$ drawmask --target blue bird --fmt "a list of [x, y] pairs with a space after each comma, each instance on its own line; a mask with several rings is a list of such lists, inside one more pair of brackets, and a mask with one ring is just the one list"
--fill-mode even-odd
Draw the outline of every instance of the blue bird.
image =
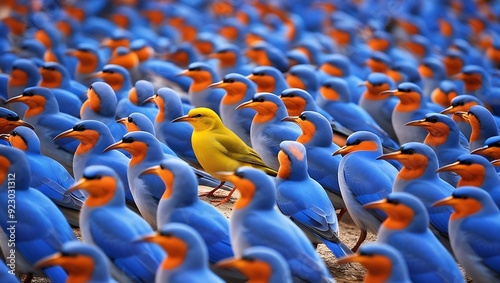
[[128, 98], [129, 90], [133, 87], [129, 72], [123, 67], [118, 65], [108, 64], [103, 67], [103, 68], [100, 72], [96, 73], [95, 76], [102, 79], [105, 82], [110, 85], [115, 92], [118, 101]]
[[386, 161], [377, 159], [382, 153], [382, 147], [379, 139], [375, 134], [364, 131], [359, 131], [349, 136], [345, 145], [333, 153], [335, 155], [341, 154], [343, 157], [339, 166], [339, 183], [341, 192], [347, 209], [357, 227], [362, 231], [357, 243], [352, 249], [355, 252], [366, 238], [367, 231], [376, 234], [381, 224], [387, 216], [379, 211], [373, 211], [365, 209], [363, 205], [373, 201], [377, 201], [383, 199], [392, 191], [392, 187], [396, 178], [398, 171], [395, 167]]
[[396, 97], [384, 92], [395, 88], [395, 83], [390, 77], [382, 73], [370, 73], [364, 83], [366, 90], [362, 95], [359, 101], [359, 106], [368, 112], [375, 121], [394, 141], [399, 141], [392, 125], [392, 112], [399, 101]]
[[[82, 102], [86, 99], [85, 93], [86, 95], [87, 86], [84, 85], [72, 79], [67, 69], [62, 65], [58, 63], [54, 62], [46, 62], [40, 67], [39, 71], [41, 76], [41, 81], [39, 82], [39, 86], [50, 88], [55, 92], [57, 92], [54, 89], [62, 89], [66, 91], [64, 94], [76, 97]], [[56, 98], [61, 98], [61, 95], [56, 95]], [[57, 100], [61, 102], [63, 100]]]
[[500, 242], [496, 236], [500, 231], [500, 211], [488, 194], [479, 188], [475, 187], [467, 187], [463, 186], [454, 191], [452, 195], [436, 202], [433, 206], [449, 206], [453, 207], [454, 211], [450, 219], [449, 227], [451, 244], [458, 261], [464, 268], [467, 274], [474, 280], [480, 282], [494, 282], [500, 280], [500, 269], [499, 265], [500, 257]]
[[234, 73], [226, 74], [222, 80], [209, 86], [213, 88], [223, 88], [226, 92], [221, 101], [220, 108], [220, 117], [225, 126], [235, 133], [239, 137], [249, 146], [251, 146], [250, 130], [253, 118], [257, 112], [252, 109], [236, 109], [237, 106], [244, 102], [251, 100], [256, 91], [256, 85], [248, 78], [240, 74]]
[[124, 99], [119, 101], [116, 107], [116, 114], [115, 116], [117, 119], [127, 117], [132, 113], [137, 112], [141, 113], [147, 116], [153, 124], [159, 110], [155, 103], [154, 103], [149, 99], [154, 95], [155, 91], [154, 86], [149, 81], [143, 80], [138, 80], [132, 88], [130, 89], [128, 99]]
[[358, 86], [363, 82], [362, 79], [356, 76], [351, 73], [351, 64], [349, 60], [346, 56], [339, 54], [333, 54], [325, 56], [323, 63], [319, 67], [318, 74], [318, 78], [320, 86], [324, 84], [327, 80], [333, 77], [337, 77], [343, 79], [347, 83], [347, 87], [351, 96], [352, 102], [358, 103], [362, 95], [366, 91], [365, 87]]
[[500, 133], [499, 129], [491, 112], [483, 106], [479, 105], [474, 105], [466, 112], [455, 112], [454, 115], [460, 115], [466, 122], [470, 124], [471, 128], [471, 134], [469, 139], [470, 151], [484, 146], [486, 140], [491, 137], [499, 135]]
[[81, 120], [96, 120], [105, 124], [109, 129], [115, 141], [120, 140], [127, 131], [122, 125], [116, 123], [115, 118], [118, 104], [116, 95], [111, 86], [103, 82], [94, 82], [87, 91], [88, 98], [81, 107]]
[[[486, 158], [490, 161], [494, 161], [495, 160], [500, 159], [500, 136], [494, 136], [487, 139], [484, 146], [471, 151], [470, 153], [473, 154], [477, 154], [482, 156]], [[447, 164], [452, 163], [451, 161]]]
[[75, 80], [88, 87], [94, 82], [101, 80], [93, 75], [103, 69], [103, 62], [102, 57], [97, 48], [93, 44], [89, 43], [79, 43], [75, 49], [66, 50], [66, 54], [70, 55], [74, 57], [78, 60], [76, 67], [74, 76]]
[[465, 154], [458, 157], [456, 162], [443, 166], [438, 169], [438, 172], [445, 172], [450, 171], [460, 175], [460, 179], [456, 187], [471, 186], [479, 187], [488, 192], [496, 204], [500, 207], [500, 178], [495, 169], [493, 164], [492, 164], [485, 158], [479, 155], [473, 154]]
[[461, 73], [456, 75], [457, 78], [462, 80], [464, 84], [464, 93], [476, 96], [486, 105], [490, 108], [495, 115], [500, 115], [500, 89], [496, 87], [492, 86], [491, 79], [486, 73], [483, 67], [476, 65], [465, 65], [461, 71]]
[[169, 282], [173, 283], [192, 282], [199, 282], [204, 281], [218, 283], [226, 282], [210, 270], [208, 266], [208, 252], [203, 240], [198, 233], [192, 228], [184, 224], [176, 223], [171, 223], [163, 226], [155, 234], [143, 235], [140, 241], [157, 244], [168, 254], [156, 271], [156, 282]]
[[375, 121], [365, 110], [351, 100], [350, 93], [346, 83], [343, 79], [337, 78], [330, 78], [325, 81], [320, 89], [320, 95], [317, 100], [318, 105], [333, 117], [334, 119], [347, 128], [353, 131], [370, 131], [377, 135], [381, 139], [384, 146], [390, 148], [397, 148], [398, 144], [389, 137], [389, 136]]
[[[451, 100], [450, 106], [440, 112], [442, 114], [453, 114], [457, 112], [467, 112], [472, 106], [477, 105], [483, 105], [481, 101], [477, 98], [471, 95], [463, 94], [464, 95], [459, 95]], [[459, 128], [462, 133], [464, 134], [467, 139], [469, 139], [472, 131], [471, 126], [467, 121], [462, 118], [462, 115], [451, 115], [451, 117], [455, 122]]]
[[447, 108], [452, 105], [452, 100], [458, 96], [459, 96], [458, 89], [455, 84], [451, 81], [447, 80], [442, 80], [444, 81], [440, 81], [439, 85], [431, 92], [430, 98], [432, 102], [444, 107]]
[[36, 265], [40, 267], [61, 266], [68, 274], [68, 282], [80, 281], [82, 277], [90, 282], [99, 283], [115, 283], [116, 281], [112, 279], [110, 269], [110, 264], [105, 254], [96, 246], [76, 241], [71, 241], [66, 243], [62, 246], [60, 251], [54, 254], [40, 260]]
[[193, 80], [188, 93], [190, 103], [195, 107], [207, 107], [219, 114], [220, 112], [219, 108], [221, 100], [225, 93], [222, 89], [213, 89], [209, 88], [210, 85], [219, 81], [220, 79], [214, 68], [207, 64], [202, 62], [196, 62], [189, 65], [189, 68], [180, 73], [180, 75], [192, 78]]
[[283, 74], [279, 70], [272, 66], [258, 66], [253, 68], [252, 73], [247, 77], [257, 85], [257, 92], [267, 92], [272, 93], [276, 95], [280, 95], [283, 91], [289, 87]]
[[162, 227], [167, 224], [172, 223], [181, 223], [189, 226], [199, 233], [205, 244], [208, 250], [208, 258], [211, 263], [215, 263], [223, 259], [233, 256], [229, 234], [229, 222], [224, 215], [211, 205], [203, 201], [198, 198], [198, 183], [194, 173], [187, 163], [177, 159], [166, 159], [156, 166], [149, 168], [144, 171], [145, 174], [155, 174], [159, 176], [165, 184], [165, 191], [158, 205], [157, 218], [157, 223], [158, 227]]
[[312, 282], [334, 282], [321, 257], [317, 254], [304, 233], [288, 218], [275, 209], [276, 201], [276, 189], [272, 179], [259, 169], [247, 167], [242, 167], [230, 173], [226, 172], [227, 178], [239, 191], [241, 196], [236, 203], [230, 219], [230, 233], [234, 253], [236, 257], [242, 257], [247, 248], [258, 246], [264, 246], [275, 250], [287, 261], [294, 279]]
[[298, 88], [304, 90], [310, 94], [314, 100], [319, 95], [318, 93], [320, 85], [316, 71], [312, 65], [304, 64], [299, 64], [301, 65], [296, 65], [290, 68], [286, 74], [286, 82], [290, 88]]
[[55, 136], [67, 129], [72, 127], [78, 120], [78, 119], [68, 114], [59, 112], [59, 106], [51, 90], [43, 87], [31, 87], [25, 89], [22, 94], [11, 98], [6, 101], [7, 104], [15, 102], [21, 102], [29, 106], [24, 115], [24, 120], [32, 125], [36, 134], [40, 140], [42, 154], [52, 158], [60, 163], [73, 175], [73, 156], [78, 143], [70, 139], [62, 139], [54, 140]]
[[304, 111], [298, 116], [289, 116], [283, 119], [298, 124], [303, 133], [298, 137], [296, 141], [302, 143], [306, 150], [307, 165], [307, 170], [311, 178], [317, 181], [325, 190], [335, 209], [341, 209], [338, 215], [339, 220], [345, 211], [345, 204], [342, 198], [338, 177], [339, 167], [341, 156], [333, 156], [332, 153], [338, 150], [339, 146], [332, 142], [334, 139], [332, 131], [328, 121], [319, 113], [312, 111]]
[[389, 245], [380, 243], [368, 243], [361, 246], [357, 254], [345, 257], [338, 260], [337, 263], [343, 264], [356, 262], [359, 263], [365, 267], [367, 271], [364, 278], [364, 282], [376, 282], [380, 280], [387, 283], [411, 283], [406, 264], [400, 252], [396, 249]]
[[282, 100], [277, 96], [271, 93], [264, 92], [262, 93], [256, 93], [251, 100], [240, 104], [237, 109], [251, 108], [257, 112], [252, 121], [250, 131], [252, 147], [269, 167], [275, 170], [279, 169], [278, 155], [280, 143], [285, 140], [289, 140], [294, 141], [300, 136], [301, 132], [300, 128], [295, 124], [287, 121], [281, 122], [283, 118], [287, 117], [287, 113], [286, 108]]
[[63, 166], [53, 159], [41, 154], [40, 147], [40, 142], [34, 131], [24, 126], [20, 126], [15, 128], [10, 134], [0, 134], [0, 139], [4, 139], [10, 143], [12, 147], [17, 148], [25, 152], [27, 158], [31, 169], [31, 179], [30, 186], [40, 191], [58, 205], [58, 207], [72, 226], [78, 226], [79, 211], [85, 200], [85, 196], [77, 191], [70, 194], [66, 193], [67, 189], [74, 183], [74, 179]]
[[156, 136], [159, 141], [165, 144], [180, 158], [197, 168], [201, 168], [194, 154], [191, 142], [191, 136], [194, 128], [188, 123], [172, 123], [172, 121], [184, 115], [182, 103], [180, 98], [174, 90], [169, 88], [159, 88], [153, 98], [159, 109], [159, 111], [154, 122], [154, 131]]
[[[445, 115], [436, 113], [427, 113], [423, 119], [408, 122], [406, 126], [416, 126], [421, 127], [427, 130], [428, 134], [424, 141], [424, 143], [433, 149], [438, 159], [439, 167], [454, 162], [460, 155], [469, 153], [468, 142], [464, 135], [460, 132], [456, 123], [449, 117]], [[459, 176], [453, 173], [443, 172], [439, 174], [440, 178], [451, 184], [454, 188], [458, 182]]]
[[[0, 212], [2, 241], [0, 246], [5, 257], [8, 261], [10, 255], [15, 257], [16, 270], [29, 273], [44, 274], [53, 282], [66, 282], [67, 275], [61, 267], [44, 268], [41, 273], [34, 266], [39, 260], [60, 250], [61, 246], [66, 242], [76, 240], [72, 230], [63, 215], [52, 201], [39, 191], [30, 187], [30, 180], [31, 170], [27, 159], [21, 150], [5, 146], [0, 146], [0, 172], [0, 200], [4, 208], [15, 205], [15, 212], [4, 209]], [[7, 246], [11, 233], [15, 233], [15, 253], [11, 252], [12, 247]], [[12, 201], [13, 194], [16, 199], [13, 205]]]
[[294, 141], [283, 141], [280, 145], [281, 150], [278, 154], [280, 165], [276, 181], [277, 198], [276, 199], [277, 205], [281, 212], [287, 216], [305, 232], [315, 238], [312, 243], [322, 242], [332, 251], [336, 258], [340, 258], [353, 253], [339, 238], [339, 230], [337, 217], [335, 213], [335, 208], [329, 200], [328, 196], [320, 184], [309, 176], [308, 172], [306, 148], [301, 143]]
[[218, 60], [219, 75], [223, 77], [231, 73], [236, 73], [245, 76], [249, 75], [252, 71], [252, 67], [246, 62], [245, 57], [239, 47], [235, 45], [231, 44], [225, 44], [216, 49], [214, 53], [210, 54], [210, 57]]
[[82, 178], [69, 189], [69, 191], [80, 190], [85, 190], [89, 195], [81, 210], [80, 219], [80, 228], [84, 242], [98, 246], [106, 255], [111, 262], [111, 273], [119, 282], [153, 282], [157, 268], [165, 256], [164, 252], [154, 245], [146, 243], [134, 243], [133, 241], [142, 235], [154, 233], [152, 227], [137, 214], [125, 206], [125, 192], [121, 182], [114, 170], [105, 166], [97, 165], [85, 168]]
[[[9, 76], [7, 88], [7, 94], [6, 98], [9, 99], [19, 95], [19, 94], [23, 92], [25, 88], [36, 86], [40, 80], [41, 76], [38, 70], [38, 66], [30, 60], [26, 59], [19, 59], [13, 62], [12, 70]], [[10, 105], [6, 105], [7, 108], [17, 113], [21, 118], [23, 115], [27, 108], [27, 106], [21, 103], [15, 103]]]
[[392, 192], [404, 192], [409, 193], [418, 198], [428, 211], [430, 222], [430, 229], [435, 234], [437, 239], [452, 253], [448, 233], [448, 222], [452, 209], [431, 207], [434, 202], [449, 196], [454, 191], [455, 187], [440, 179], [436, 171], [439, 167], [436, 155], [430, 147], [424, 144], [415, 142], [411, 142], [402, 145], [398, 151], [380, 156], [379, 159], [390, 160], [396, 160], [402, 163], [403, 167], [398, 174], [395, 180], [392, 188]]
[[[423, 60], [419, 66], [418, 69], [423, 81], [422, 91], [427, 100], [432, 100], [433, 94], [436, 88], [440, 86], [441, 82], [446, 80], [447, 78], [446, 72], [442, 62], [437, 58], [431, 57]], [[456, 85], [450, 81], [450, 82], [456, 89]]]
[[299, 116], [302, 112], [307, 111], [312, 111], [317, 112], [323, 116], [329, 121], [331, 128], [334, 132], [334, 142], [338, 144], [345, 144], [345, 139], [348, 135], [353, 134], [351, 130], [346, 128], [335, 120], [331, 115], [317, 105], [315, 100], [313, 98], [307, 91], [297, 88], [288, 88], [281, 93], [280, 97], [287, 109], [288, 114], [292, 116]]
[[257, 66], [266, 67], [271, 67], [276, 68], [280, 72], [286, 72], [288, 68], [288, 63], [287, 58], [283, 52], [283, 51], [269, 43], [264, 41], [259, 41], [252, 43], [247, 43], [247, 49], [245, 53], [246, 57], [251, 61]]
[[20, 119], [18, 115], [13, 111], [10, 110], [6, 108], [0, 107], [0, 134], [6, 134], [10, 133], [13, 129], [19, 126], [23, 126], [27, 127], [31, 129], [35, 128], [30, 124]]
[[124, 186], [127, 205], [133, 209], [137, 209], [128, 185], [127, 170], [130, 159], [121, 152], [116, 151], [106, 152], [102, 151], [115, 142], [111, 133], [107, 127], [102, 122], [91, 120], [84, 120], [76, 123], [70, 128], [56, 136], [55, 139], [65, 138], [76, 139], [79, 144], [75, 152], [72, 166], [75, 180], [80, 180], [83, 176], [83, 172], [86, 167], [93, 165], [103, 165], [114, 169]]
[[257, 246], [255, 247], [251, 247], [245, 250], [241, 258], [232, 258], [224, 260], [218, 263], [217, 266], [221, 268], [235, 268], [239, 270], [248, 277], [249, 282], [256, 281], [260, 281], [272, 283], [292, 283], [292, 277], [289, 266], [284, 258], [277, 252], [271, 248], [269, 248], [262, 246]]
[[406, 123], [412, 121], [422, 119], [428, 112], [434, 112], [427, 108], [426, 101], [423, 96], [421, 89], [416, 85], [412, 83], [406, 83], [406, 82], [398, 85], [397, 89], [385, 91], [385, 93], [389, 93], [399, 98], [399, 102], [394, 109], [392, 113], [392, 122], [394, 130], [398, 138], [398, 141], [402, 144], [409, 142], [423, 142], [428, 132], [422, 128], [410, 128], [405, 126]]
[[157, 228], [157, 208], [159, 201], [165, 190], [165, 185], [158, 176], [144, 173], [147, 168], [158, 165], [166, 156], [175, 157], [171, 155], [164, 155], [161, 144], [152, 134], [142, 131], [138, 131], [128, 133], [119, 141], [107, 147], [104, 151], [106, 152], [115, 149], [122, 149], [130, 153], [132, 157], [129, 164], [127, 171], [128, 184], [134, 200], [143, 218], [153, 227]]
[[139, 63], [140, 65], [139, 59], [136, 53], [132, 51], [129, 47], [122, 46], [118, 46], [113, 50], [111, 55], [106, 64], [112, 64], [119, 65], [125, 68], [129, 72], [132, 83], [134, 83], [142, 79], [142, 75], [139, 68]]
[[395, 192], [388, 195], [385, 199], [367, 204], [364, 206], [369, 209], [380, 209], [386, 212], [388, 216], [379, 229], [376, 242], [387, 244], [400, 251], [406, 263], [409, 273], [410, 278], [412, 282], [446, 282], [450, 281], [457, 282], [465, 282], [461, 273], [451, 254], [445, 249], [428, 228], [429, 224], [429, 217], [427, 211], [421, 201], [416, 197], [408, 193], [400, 192]]

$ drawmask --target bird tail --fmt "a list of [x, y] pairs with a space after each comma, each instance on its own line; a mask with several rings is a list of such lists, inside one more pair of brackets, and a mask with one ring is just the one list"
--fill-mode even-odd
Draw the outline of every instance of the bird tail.
[[323, 243], [329, 248], [337, 259], [344, 257], [353, 253], [349, 247], [342, 242], [335, 243], [325, 239], [322, 239]]

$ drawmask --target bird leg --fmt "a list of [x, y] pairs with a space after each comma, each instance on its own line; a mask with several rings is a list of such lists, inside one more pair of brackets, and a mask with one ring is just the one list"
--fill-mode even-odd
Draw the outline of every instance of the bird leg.
[[207, 193], [199, 194], [199, 196], [215, 197], [217, 196], [214, 196], [214, 193], [222, 187], [225, 183], [226, 182], [221, 182], [219, 185], [212, 190]]
[[220, 201], [215, 205], [216, 207], [227, 202], [231, 199], [232, 194], [235, 192], [236, 188], [234, 187], [226, 197], [227, 198], [225, 198], [221, 201]]
[[367, 234], [367, 230], [363, 229], [362, 228], [361, 233], [355, 246], [351, 249], [353, 252], [354, 253], [358, 250], [359, 246], [363, 243], [366, 238]]
[[341, 208], [337, 215], [337, 220], [340, 221], [340, 220], [347, 210], [346, 208]]

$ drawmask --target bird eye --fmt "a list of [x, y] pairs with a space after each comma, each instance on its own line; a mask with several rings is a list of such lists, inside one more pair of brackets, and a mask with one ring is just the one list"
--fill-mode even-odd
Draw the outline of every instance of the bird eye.
[[245, 178], [245, 174], [244, 173], [240, 171], [236, 171], [235, 174], [236, 177], [244, 179], [242, 178]]
[[399, 200], [390, 198], [387, 198], [387, 202], [395, 205], [397, 205], [401, 202]]
[[461, 164], [468, 165], [468, 166], [472, 165], [472, 161], [468, 160], [464, 160], [460, 162]]
[[114, 74], [114, 71], [110, 70], [104, 70], [102, 71], [103, 73]]
[[85, 131], [86, 129], [84, 125], [82, 124], [77, 124], [79, 125], [75, 125], [73, 128], [73, 131]]
[[18, 132], [14, 131], [10, 134], [15, 137], [16, 136], [18, 135]]
[[464, 102], [462, 101], [460, 101], [455, 105], [460, 106], [464, 106]]
[[80, 50], [78, 51], [85, 52], [89, 52], [89, 49], [85, 48], [81, 48], [77, 50]]
[[84, 178], [88, 180], [99, 180], [103, 177], [100, 175], [85, 175], [84, 173], [83, 178]]
[[91, 85], [88, 90], [93, 90], [93, 86]]
[[254, 262], [255, 260], [255, 258], [247, 256], [243, 256], [242, 259], [243, 260], [249, 262]]
[[77, 257], [78, 255], [77, 253], [63, 252], [61, 252], [61, 256], [64, 257]]
[[264, 76], [266, 75], [262, 72], [256, 72], [252, 74], [255, 76]]
[[6, 120], [9, 121], [18, 121], [19, 119], [19, 117], [17, 116], [11, 115], [13, 114], [9, 114], [6, 116]]
[[415, 152], [415, 150], [413, 149], [403, 149], [401, 152], [404, 154], [413, 155]]
[[134, 121], [132, 117], [128, 117], [127, 120], [129, 122], [133, 122]]
[[50, 71], [54, 71], [55, 69], [55, 67], [49, 66], [43, 66], [42, 68]]
[[359, 145], [361, 142], [361, 140], [356, 140], [351, 144], [355, 145]]
[[252, 100], [255, 102], [263, 102], [266, 100], [262, 97], [258, 98]]
[[328, 83], [327, 84], [323, 84], [323, 87], [330, 88], [332, 88], [332, 85]]
[[468, 199], [469, 197], [465, 195], [459, 195], [457, 196], [453, 196], [454, 198], [463, 199]]
[[371, 83], [372, 86], [375, 87], [381, 86], [383, 83]]
[[300, 119], [304, 121], [308, 119], [307, 118], [304, 114], [301, 114], [299, 117]]
[[34, 93], [32, 92], [25, 92], [24, 91], [23, 96], [29, 96], [30, 97], [34, 95]]
[[122, 142], [125, 143], [133, 143], [135, 141], [133, 137], [124, 137], [123, 139], [122, 137]]
[[190, 71], [200, 71], [201, 69], [201, 67], [193, 67], [188, 69]]
[[411, 89], [403, 88], [398, 88], [398, 91], [401, 92], [411, 92]]
[[236, 81], [233, 79], [224, 79], [223, 82], [226, 83], [233, 83]]
[[426, 121], [433, 123], [439, 122], [438, 121], [437, 117], [429, 117], [425, 119], [427, 120]]

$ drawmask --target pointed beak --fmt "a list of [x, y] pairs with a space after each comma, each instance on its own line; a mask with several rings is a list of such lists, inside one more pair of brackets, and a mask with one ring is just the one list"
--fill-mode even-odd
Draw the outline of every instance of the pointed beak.
[[452, 106], [450, 106], [446, 108], [439, 113], [441, 114], [453, 114], [453, 111], [454, 107]]
[[82, 189], [83, 190], [85, 190], [85, 184], [87, 181], [87, 179], [85, 178], [81, 178], [80, 180], [75, 183], [69, 188], [68, 189], [65, 194], [68, 194], [74, 191]]
[[497, 160], [493, 160], [491, 163], [492, 165], [496, 167], [500, 166], [500, 159], [495, 159]]
[[448, 197], [435, 202], [431, 205], [432, 207], [441, 206], [452, 206], [457, 202], [455, 198], [452, 196], [450, 196]]
[[132, 241], [134, 243], [146, 242], [151, 243], [157, 243], [159, 238], [161, 237], [159, 234], [155, 233], [154, 234], [146, 235], [143, 236]]
[[192, 121], [192, 118], [188, 117], [190, 116], [185, 115], [180, 117], [179, 117], [173, 120], [172, 119], [172, 123], [179, 122], [188, 122]]
[[234, 268], [240, 270], [244, 269], [247, 264], [246, 263], [244, 260], [235, 258], [228, 258], [230, 259], [225, 259], [217, 263], [216, 262], [216, 267], [222, 268], [225, 269], [230, 269]]
[[147, 98], [143, 101], [146, 102], [151, 102], [155, 103], [155, 96], [151, 96]]
[[359, 83], [356, 85], [357, 87], [366, 86], [368, 84], [365, 80], [364, 82]]
[[190, 72], [189, 70], [184, 70], [180, 72], [175, 75], [175, 77], [184, 76], [188, 76], [189, 78]]
[[465, 120], [468, 120], [468, 116], [467, 112], [462, 111], [458, 111], [452, 114], [460, 117]]
[[402, 155], [400, 150], [393, 152], [381, 155], [375, 159], [381, 160], [379, 159], [386, 160], [398, 160], [401, 155]]
[[158, 164], [157, 166], [153, 166], [148, 168], [144, 170], [142, 174], [159, 174], [159, 172], [161, 169], [161, 168]]
[[116, 121], [116, 122], [125, 126], [126, 127], [127, 127], [128, 121], [128, 117], [125, 117], [121, 118], [117, 120]]
[[224, 82], [222, 81], [218, 81], [220, 82], [213, 83], [208, 86], [210, 88], [223, 88], [224, 86]]
[[426, 122], [425, 119], [420, 119], [422, 120], [417, 120], [411, 121], [406, 123], [405, 126], [423, 126], [425, 123]]
[[379, 209], [385, 211], [387, 208], [391, 206], [387, 201], [387, 199], [383, 199], [378, 201], [373, 202], [363, 205], [364, 208], [369, 209]]
[[348, 153], [348, 146], [345, 145], [339, 148], [339, 149], [332, 153], [332, 156], [339, 155], [339, 154], [342, 155], [346, 153]]
[[55, 137], [54, 136], [53, 140], [61, 139], [59, 138], [73, 137], [77, 135], [73, 130], [74, 129], [71, 129], [67, 130], [59, 134]]
[[105, 152], [116, 149], [120, 149], [124, 147], [124, 145], [122, 141], [121, 140], [109, 146], [105, 149], [102, 151]]
[[9, 140], [10, 134], [0, 134], [0, 139], [8, 142]]
[[241, 104], [236, 107], [235, 109], [249, 108], [253, 108], [254, 102], [251, 100], [252, 101], [248, 101]]
[[438, 171], [435, 172], [454, 172], [459, 165], [460, 167], [460, 163], [461, 162], [457, 161], [456, 162], [446, 165], [436, 170]]
[[286, 121], [293, 122], [298, 124], [299, 120], [298, 122], [299, 117], [297, 116], [288, 116], [280, 120], [283, 121], [281, 122]]
[[42, 259], [35, 263], [34, 267], [38, 269], [40, 268], [44, 268], [52, 266], [59, 265], [65, 261], [64, 258], [61, 254], [62, 253], [55, 253], [55, 254], [48, 256]]
[[17, 95], [19, 96], [16, 96], [6, 100], [5, 103], [5, 104], [17, 102], [21, 102], [21, 103], [27, 100], [27, 98], [22, 95]]
[[22, 120], [19, 120], [13, 123], [18, 125], [16, 126], [24, 126], [29, 128], [33, 130], [36, 128], [29, 123]]
[[387, 91], [383, 91], [379, 94], [385, 94], [396, 95], [398, 94], [398, 90], [385, 90]]
[[483, 155], [486, 150], [488, 150], [489, 147], [487, 146], [482, 146], [484, 147], [480, 147], [475, 149], [470, 152], [472, 154]]

